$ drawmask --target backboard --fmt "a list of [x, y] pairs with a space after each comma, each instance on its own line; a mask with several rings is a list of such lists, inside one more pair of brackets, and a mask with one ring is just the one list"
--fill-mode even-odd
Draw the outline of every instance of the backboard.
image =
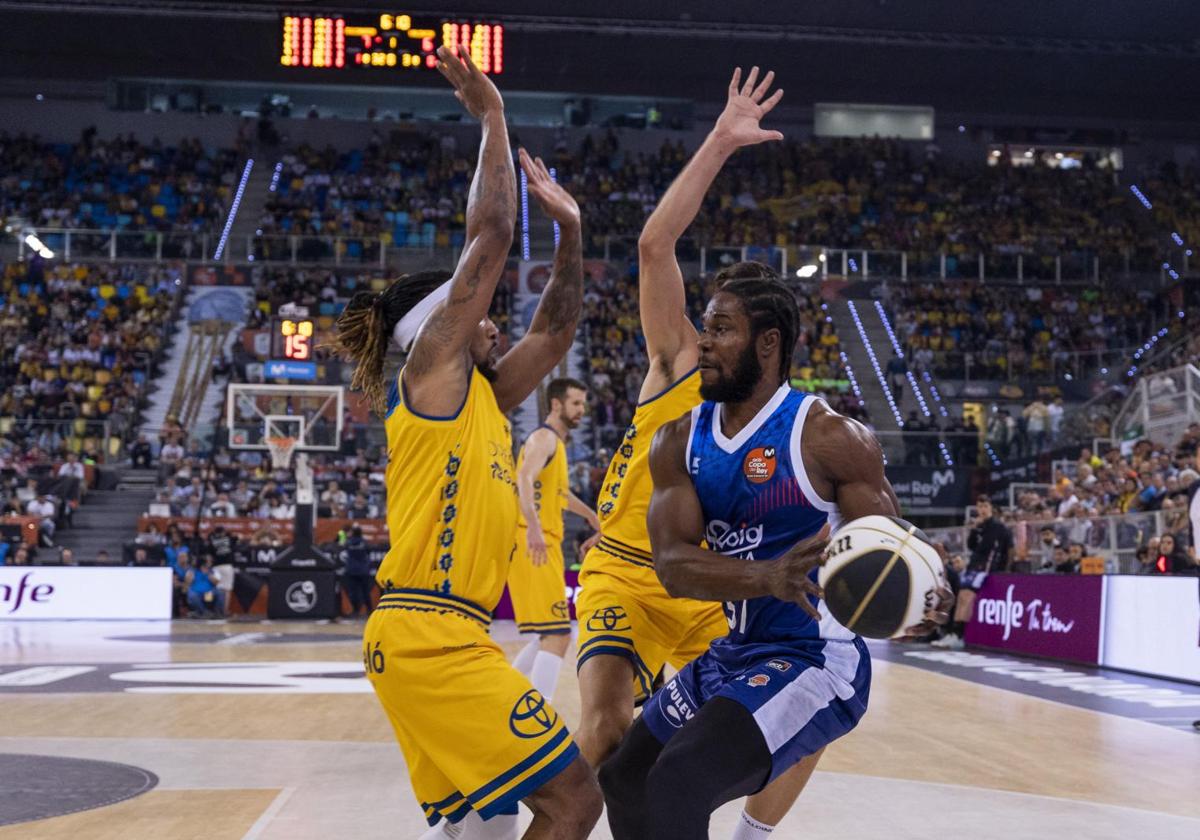
[[300, 385], [231, 384], [227, 391], [225, 420], [228, 436], [228, 448], [235, 450], [267, 450], [267, 437], [296, 437], [298, 451], [336, 451], [340, 448], [343, 428], [344, 388], [340, 386]]

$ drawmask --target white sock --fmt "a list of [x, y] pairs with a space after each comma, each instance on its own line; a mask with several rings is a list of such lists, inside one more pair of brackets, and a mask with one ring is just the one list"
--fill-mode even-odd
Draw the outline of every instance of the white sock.
[[756, 820], [743, 811], [730, 840], [764, 840], [769, 837], [775, 826], [769, 826]]
[[517, 840], [518, 834], [517, 814], [502, 814], [485, 821], [472, 809], [464, 818], [454, 825], [444, 820], [421, 836], [420, 840]]
[[562, 665], [562, 657], [546, 651], [539, 651], [535, 658], [530, 677], [533, 687], [549, 701], [552, 699]]
[[512, 665], [516, 670], [527, 677], [531, 672], [532, 667], [540, 646], [540, 640], [536, 638], [522, 649], [513, 660]]

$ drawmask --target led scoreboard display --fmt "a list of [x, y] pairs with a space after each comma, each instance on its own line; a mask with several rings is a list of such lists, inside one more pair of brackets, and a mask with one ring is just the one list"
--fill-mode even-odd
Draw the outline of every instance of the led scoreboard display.
[[353, 19], [332, 15], [283, 15], [280, 64], [287, 67], [330, 69], [353, 67], [389, 68], [417, 70], [436, 68], [435, 50], [440, 46], [455, 48], [466, 45], [476, 66], [485, 73], [497, 75], [504, 71], [504, 30], [501, 24], [454, 20], [419, 21], [407, 14], [382, 14], [375, 18]]
[[275, 319], [275, 326], [272, 332], [272, 358], [299, 362], [312, 360], [313, 351], [314, 321], [304, 318], [297, 319]]

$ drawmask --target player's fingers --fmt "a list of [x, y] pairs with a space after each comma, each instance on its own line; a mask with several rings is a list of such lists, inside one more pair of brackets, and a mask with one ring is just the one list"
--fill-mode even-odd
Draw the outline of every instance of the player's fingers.
[[735, 67], [728, 90], [728, 94], [730, 98], [736, 96], [738, 92], [742, 72], [740, 67]]
[[468, 47], [464, 44], [459, 44], [459, 51], [462, 64], [469, 75], [474, 76], [480, 73], [472, 61]]
[[756, 102], [760, 101], [766, 94], [770, 87], [775, 77], [774, 71], [768, 71], [761, 82], [760, 82], [751, 95], [751, 98]]
[[545, 179], [549, 182], [553, 183], [553, 179], [542, 158], [536, 157], [535, 162]]
[[819, 611], [803, 594], [795, 602], [810, 616], [815, 620], [819, 622], [821, 618]]
[[785, 91], [782, 88], [775, 91], [769, 98], [762, 102], [760, 106], [763, 117], [774, 108], [782, 98]]
[[764, 142], [771, 141], [779, 141], [783, 140], [783, 133], [773, 130], [771, 131], [762, 131], [760, 134], [760, 141]]
[[749, 97], [753, 90], [758, 77], [759, 69], [757, 66], [753, 66], [747, 78], [740, 91], [741, 95]]

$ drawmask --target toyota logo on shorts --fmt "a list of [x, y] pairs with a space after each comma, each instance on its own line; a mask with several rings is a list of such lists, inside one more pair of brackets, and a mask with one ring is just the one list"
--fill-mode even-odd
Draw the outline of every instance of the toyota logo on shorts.
[[626, 611], [622, 607], [612, 606], [595, 610], [587, 621], [587, 629], [594, 632], [626, 631], [631, 629]]
[[531, 689], [523, 694], [517, 701], [510, 714], [510, 730], [518, 737], [527, 739], [540, 737], [550, 731], [558, 721], [558, 715], [547, 703], [544, 697], [535, 690]]

